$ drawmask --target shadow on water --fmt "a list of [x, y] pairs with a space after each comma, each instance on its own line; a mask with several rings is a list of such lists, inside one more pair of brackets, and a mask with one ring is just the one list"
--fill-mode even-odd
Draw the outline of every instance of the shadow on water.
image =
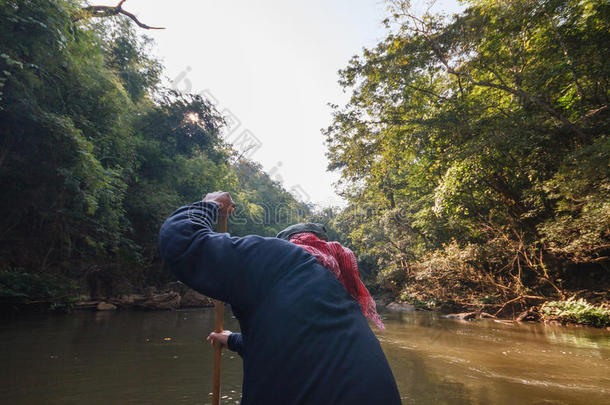
[[[13, 404], [140, 403], [155, 404], [170, 403], [201, 404], [210, 402], [212, 351], [205, 339], [213, 324], [213, 310], [178, 312], [123, 312], [111, 313], [97, 312], [30, 318], [9, 323], [0, 333], [0, 360], [4, 366], [0, 369], [0, 402]], [[224, 353], [223, 358], [223, 403], [238, 403], [241, 389], [241, 359], [231, 353]], [[225, 324], [227, 328], [237, 328], [237, 322], [227, 313]]]
[[[0, 404], [106, 404], [111, 403], [144, 404], [210, 404], [212, 351], [205, 339], [213, 325], [213, 309], [179, 312], [83, 312], [66, 315], [29, 316], [3, 322], [0, 334]], [[404, 404], [508, 404], [610, 404], [610, 332], [595, 329], [551, 327], [540, 325], [507, 325], [491, 321], [461, 322], [442, 318], [434, 313], [384, 313], [387, 330], [377, 333], [395, 375]], [[228, 352], [223, 355], [223, 404], [239, 403], [242, 372], [240, 357]], [[228, 329], [238, 329], [237, 323], [227, 311], [225, 324]]]

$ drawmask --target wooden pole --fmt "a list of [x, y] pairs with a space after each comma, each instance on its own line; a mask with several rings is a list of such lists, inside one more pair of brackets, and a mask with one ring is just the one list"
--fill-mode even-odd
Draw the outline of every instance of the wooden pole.
[[[212, 401], [212, 405], [219, 405], [220, 401], [221, 375], [221, 361], [222, 347], [220, 343], [216, 342], [214, 345], [213, 362], [213, 380]], [[224, 303], [218, 300], [214, 300], [215, 308], [215, 321], [214, 330], [217, 334], [223, 332], [224, 312]], [[220, 215], [217, 224], [217, 232], [222, 233], [226, 233], [227, 229], [227, 216]]]

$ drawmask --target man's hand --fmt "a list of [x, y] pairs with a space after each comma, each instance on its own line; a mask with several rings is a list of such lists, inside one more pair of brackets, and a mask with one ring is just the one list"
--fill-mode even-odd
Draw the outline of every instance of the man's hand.
[[214, 332], [212, 332], [207, 338], [207, 340], [210, 341], [210, 344], [213, 345], [217, 343], [221, 345], [221, 348], [228, 348], [228, 339], [229, 335], [233, 332], [226, 330], [220, 333]]
[[218, 191], [206, 194], [202, 201], [209, 202], [215, 202], [219, 207], [219, 215], [225, 216], [232, 215], [235, 209], [235, 204], [228, 192]]

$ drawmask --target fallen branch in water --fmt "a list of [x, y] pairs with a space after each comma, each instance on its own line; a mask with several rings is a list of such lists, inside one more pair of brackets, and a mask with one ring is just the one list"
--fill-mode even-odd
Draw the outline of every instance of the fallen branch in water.
[[519, 301], [523, 299], [531, 299], [544, 300], [547, 298], [539, 296], [523, 295], [519, 296], [506, 302], [492, 315], [496, 316], [503, 311], [505, 307], [509, 304]]

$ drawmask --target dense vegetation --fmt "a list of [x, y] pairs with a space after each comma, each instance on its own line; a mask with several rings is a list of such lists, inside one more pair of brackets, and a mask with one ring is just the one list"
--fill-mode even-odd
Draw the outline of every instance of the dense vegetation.
[[583, 299], [575, 299], [571, 298], [564, 301], [553, 301], [545, 302], [540, 309], [543, 317], [550, 320], [557, 320], [564, 323], [583, 324], [601, 327], [610, 325], [610, 310], [603, 305], [595, 306], [590, 304]]
[[331, 170], [341, 171], [341, 191], [350, 204], [334, 221], [348, 236], [361, 258], [375, 264], [379, 283], [397, 296], [429, 306], [476, 306], [499, 312], [520, 306], [540, 304], [548, 298], [565, 299], [584, 290], [598, 292], [597, 300], [607, 300], [610, 283], [610, 78], [610, 3], [597, 0], [471, 0], [463, 13], [450, 17], [413, 13], [407, 0], [390, 1], [392, 16], [386, 22], [389, 35], [375, 47], [354, 58], [341, 73], [341, 85], [353, 95], [346, 107], [335, 106], [334, 121], [326, 132]]
[[205, 191], [230, 190], [240, 209], [231, 224], [231, 233], [270, 235], [303, 218], [330, 224], [331, 237], [351, 245], [359, 256], [361, 275], [373, 288], [424, 307], [476, 307], [500, 313], [553, 300], [558, 301], [541, 307], [546, 318], [558, 311], [578, 321], [590, 316], [603, 322], [608, 309], [567, 298], [586, 292], [595, 302], [607, 302], [610, 283], [610, 78], [610, 5], [603, 1], [584, 0], [506, 1], [471, 0], [463, 13], [450, 17], [413, 13], [407, 0], [388, 1], [392, 16], [385, 21], [389, 36], [357, 57], [340, 74], [340, 84], [353, 95], [346, 106], [335, 106], [333, 123], [326, 131], [330, 169], [341, 172], [340, 191], [350, 203], [346, 209], [312, 212], [264, 173], [259, 165], [239, 157], [222, 139], [223, 119], [206, 99], [163, 87], [163, 66], [150, 54], [151, 41], [134, 30], [134, 20], [106, 10], [93, 12], [80, 0], [0, 2], [0, 229], [0, 299], [67, 299], [78, 291], [107, 296], [169, 281], [157, 254], [157, 232], [165, 217], [180, 204], [200, 199]]
[[[220, 189], [230, 191], [241, 208], [231, 226], [232, 233], [272, 235], [307, 213], [309, 209], [274, 182], [254, 163], [239, 158], [221, 138], [223, 120], [206, 99], [176, 92], [161, 86], [162, 66], [149, 52], [150, 41], [135, 32], [132, 21], [122, 16], [107, 18], [88, 18], [79, 1], [18, 0], [0, 2], [0, 211], [0, 295], [7, 297], [51, 297], [54, 291], [62, 291], [61, 280], [73, 280], [93, 294], [112, 294], [166, 282], [169, 274], [164, 272], [157, 253], [157, 235], [159, 227], [168, 214], [180, 205], [201, 199], [203, 193]], [[39, 291], [34, 285], [54, 285], [50, 290]]]

